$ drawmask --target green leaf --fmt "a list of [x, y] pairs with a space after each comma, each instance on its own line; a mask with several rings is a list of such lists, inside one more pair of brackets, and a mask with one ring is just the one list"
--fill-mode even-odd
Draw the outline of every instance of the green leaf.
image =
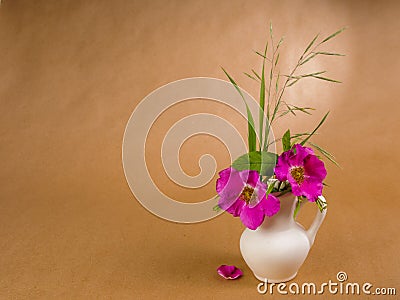
[[239, 171], [246, 170], [255, 170], [259, 172], [261, 176], [270, 176], [273, 174], [277, 159], [277, 154], [269, 152], [261, 151], [254, 151], [245, 154], [241, 156], [234, 161], [232, 165], [233, 168]]
[[300, 209], [302, 201], [304, 201], [300, 198], [302, 197], [297, 197], [297, 201], [296, 206], [294, 212], [293, 218], [295, 219]]
[[213, 211], [218, 212], [222, 210], [222, 209], [218, 204], [213, 207]]
[[328, 208], [327, 207], [327, 205], [326, 201], [325, 201], [319, 196], [316, 201], [315, 201], [321, 213], [324, 209]]
[[275, 182], [273, 182], [269, 184], [266, 192], [266, 199], [270, 193], [271, 193], [274, 188], [275, 184]]
[[320, 127], [324, 122], [329, 114], [329, 110], [324, 116], [320, 122], [317, 126], [310, 134], [311, 135], [309, 135], [299, 144], [303, 145], [310, 139], [313, 134], [315, 134], [315, 133]]
[[288, 129], [283, 136], [282, 141], [283, 151], [287, 151], [291, 149], [291, 144], [290, 139], [291, 141], [290, 129]]
[[242, 92], [234, 80], [227, 72], [224, 68], [221, 67], [224, 72], [230, 81], [241, 96], [246, 107], [247, 114], [248, 130], [248, 142], [249, 152], [256, 151], [256, 144], [257, 144], [256, 140], [257, 138], [255, 130], [254, 120], [248, 105], [246, 101]]
[[320, 44], [324, 43], [333, 38], [342, 32], [347, 28], [345, 27], [332, 34], [326, 38], [321, 42], [320, 43]]
[[317, 145], [311, 142], [307, 142], [317, 150], [325, 157], [330, 161], [336, 165], [337, 167], [341, 168], [339, 164], [336, 161], [334, 156], [324, 149]]

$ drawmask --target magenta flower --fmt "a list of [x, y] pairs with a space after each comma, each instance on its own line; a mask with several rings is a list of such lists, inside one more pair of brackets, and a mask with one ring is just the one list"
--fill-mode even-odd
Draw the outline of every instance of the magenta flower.
[[227, 279], [236, 279], [242, 276], [243, 274], [242, 270], [238, 268], [235, 266], [225, 265], [221, 265], [217, 270], [218, 274], [224, 278]]
[[280, 203], [278, 199], [270, 193], [266, 199], [266, 185], [260, 179], [260, 174], [256, 171], [250, 170], [238, 171], [232, 168], [223, 169], [219, 174], [219, 179], [217, 180], [216, 189], [220, 197], [218, 205], [224, 210], [230, 213], [235, 217], [239, 216], [243, 224], [250, 229], [254, 230], [260, 226], [264, 220], [265, 215], [270, 216], [268, 217], [275, 215], [280, 210]]
[[281, 154], [278, 159], [278, 162], [275, 168], [275, 174], [278, 180], [283, 181], [288, 180], [292, 188], [293, 194], [297, 196], [305, 196], [310, 201], [314, 202], [318, 197], [322, 195], [323, 181], [327, 174], [324, 164], [314, 153], [311, 148], [301, 146], [300, 144], [295, 144], [292, 149]]

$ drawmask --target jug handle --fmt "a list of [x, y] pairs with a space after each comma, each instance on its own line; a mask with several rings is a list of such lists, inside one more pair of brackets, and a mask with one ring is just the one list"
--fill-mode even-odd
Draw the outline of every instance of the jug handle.
[[[322, 212], [318, 209], [315, 217], [314, 220], [309, 228], [306, 232], [310, 245], [310, 247], [313, 245], [316, 235], [320, 227], [326, 216], [327, 210], [327, 208], [325, 208]], [[319, 197], [323, 199], [322, 200], [326, 202], [325, 198], [322, 196]]]

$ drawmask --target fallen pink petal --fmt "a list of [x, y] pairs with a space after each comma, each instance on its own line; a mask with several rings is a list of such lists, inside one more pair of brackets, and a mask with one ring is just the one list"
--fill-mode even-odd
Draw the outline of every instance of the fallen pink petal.
[[217, 270], [218, 274], [222, 277], [226, 279], [230, 279], [231, 280], [236, 279], [242, 276], [243, 274], [242, 270], [238, 268], [235, 266], [225, 265], [221, 265]]

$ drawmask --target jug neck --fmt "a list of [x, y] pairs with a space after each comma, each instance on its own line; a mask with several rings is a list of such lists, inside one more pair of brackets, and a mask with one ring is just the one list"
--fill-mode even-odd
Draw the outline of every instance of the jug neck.
[[270, 229], [279, 230], [285, 230], [290, 227], [295, 223], [293, 216], [295, 207], [297, 202], [296, 196], [291, 193], [287, 193], [279, 197], [276, 195], [280, 201], [280, 208], [279, 212], [275, 215], [271, 217], [266, 216], [263, 223], [260, 227], [263, 230], [272, 230]]

